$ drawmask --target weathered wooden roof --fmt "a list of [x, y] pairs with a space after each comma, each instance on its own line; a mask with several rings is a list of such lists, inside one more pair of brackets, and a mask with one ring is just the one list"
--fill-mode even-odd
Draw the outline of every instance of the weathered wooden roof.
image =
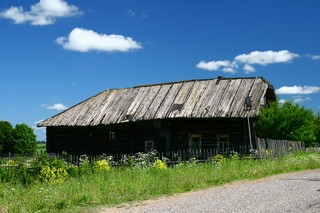
[[[262, 102], [266, 96], [268, 90], [271, 95], [266, 99], [275, 99], [273, 86], [260, 76], [256, 78], [223, 78], [199, 80], [195, 80], [139, 86], [131, 88], [115, 89], [110, 89], [96, 95], [58, 114], [37, 124], [41, 127], [50, 126], [93, 126], [102, 124], [106, 125], [127, 122], [158, 119], [183, 118], [220, 118], [229, 117], [234, 118], [250, 116], [251, 117], [256, 116], [259, 111]], [[251, 95], [252, 105], [250, 110], [245, 110], [245, 98]]]

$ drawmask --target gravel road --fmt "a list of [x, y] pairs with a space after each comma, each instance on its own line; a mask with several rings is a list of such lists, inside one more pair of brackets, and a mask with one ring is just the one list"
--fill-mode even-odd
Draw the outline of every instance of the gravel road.
[[146, 212], [151, 213], [162, 212], [160, 213], [169, 212], [175, 213], [182, 212], [235, 212], [233, 213], [243, 212], [247, 213], [254, 212], [261, 212], [265, 213], [270, 212], [274, 213], [279, 212], [295, 212], [316, 213], [320, 212], [320, 170], [313, 170], [309, 171], [300, 172], [278, 175], [253, 181], [238, 182], [195, 192], [189, 192], [173, 196], [163, 197], [155, 200], [151, 200], [127, 205], [117, 208], [105, 208], [100, 213], [127, 212]]

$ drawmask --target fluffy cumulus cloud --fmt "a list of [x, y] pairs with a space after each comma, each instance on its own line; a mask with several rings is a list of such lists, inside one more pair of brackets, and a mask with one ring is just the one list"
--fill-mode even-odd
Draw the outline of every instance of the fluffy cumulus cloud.
[[58, 37], [55, 42], [60, 45], [65, 49], [70, 50], [82, 52], [96, 51], [113, 52], [129, 52], [127, 51], [143, 48], [137, 41], [135, 41], [130, 37], [125, 37], [121, 35], [116, 35], [112, 34], [110, 35], [97, 33], [91, 30], [80, 28], [76, 28], [71, 31], [67, 37]]
[[279, 63], [285, 63], [292, 62], [295, 58], [299, 57], [299, 54], [293, 53], [287, 50], [274, 51], [268, 50], [270, 51], [254, 51], [247, 54], [241, 54], [235, 57], [233, 61], [228, 60], [216, 61], [204, 62], [206, 61], [200, 61], [196, 66], [197, 68], [211, 71], [214, 70], [222, 71], [226, 72], [227, 71], [231, 73], [235, 73], [237, 68], [240, 66], [246, 74], [248, 74], [257, 71], [252, 65], [261, 65], [265, 66], [270, 64]]
[[299, 57], [299, 55], [294, 53], [292, 53], [287, 50], [276, 51], [272, 51], [268, 50], [270, 51], [254, 51], [248, 54], [242, 54], [235, 57], [235, 61], [246, 64], [251, 64], [266, 65], [276, 63], [280, 63], [291, 62], [294, 58]]
[[57, 104], [49, 105], [44, 104], [42, 105], [45, 109], [52, 110], [56, 110], [61, 111], [67, 109], [68, 107], [61, 103], [55, 103]]
[[300, 86], [294, 85], [296, 86], [284, 86], [276, 90], [276, 94], [281, 94], [292, 95], [296, 94], [295, 95], [301, 94], [299, 95], [311, 94], [320, 92], [320, 87], [314, 86]]
[[25, 11], [22, 7], [17, 7], [13, 6], [5, 10], [0, 13], [0, 17], [13, 20], [14, 24], [30, 23], [33, 25], [49, 25], [55, 23], [56, 20], [60, 18], [78, 16], [81, 12], [79, 8], [73, 5], [69, 5], [65, 0], [40, 0], [39, 2], [31, 6], [29, 11]]
[[248, 74], [251, 73], [255, 72], [255, 68], [252, 66], [248, 64], [245, 64], [243, 68], [244, 71], [246, 71], [244, 72]]
[[235, 72], [236, 64], [233, 63], [233, 62], [226, 60], [222, 61], [210, 61], [208, 62], [204, 61], [200, 61], [196, 66], [197, 68], [206, 70], [211, 71], [221, 71], [229, 73], [233, 73]]

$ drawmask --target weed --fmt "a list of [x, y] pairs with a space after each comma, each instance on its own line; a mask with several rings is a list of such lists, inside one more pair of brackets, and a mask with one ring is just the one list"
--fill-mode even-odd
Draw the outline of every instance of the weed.
[[[195, 159], [169, 167], [165, 164], [165, 159], [160, 160], [155, 152], [147, 155], [139, 154], [122, 160], [124, 166], [119, 167], [111, 166], [111, 159], [106, 156], [90, 163], [88, 156], [83, 156], [79, 166], [71, 165], [56, 158], [42, 156], [36, 159], [17, 159], [7, 164], [12, 166], [0, 166], [0, 211], [9, 212], [62, 212], [74, 208], [87, 208], [99, 205], [113, 205], [130, 201], [147, 199], [159, 196], [189, 191], [222, 184], [232, 181], [244, 179], [253, 179], [280, 173], [307, 169], [320, 168], [320, 153], [300, 153], [290, 154], [277, 159], [240, 159], [236, 152], [227, 158], [221, 155], [216, 155], [208, 163], [200, 163]], [[8, 161], [2, 161], [2, 165]]]

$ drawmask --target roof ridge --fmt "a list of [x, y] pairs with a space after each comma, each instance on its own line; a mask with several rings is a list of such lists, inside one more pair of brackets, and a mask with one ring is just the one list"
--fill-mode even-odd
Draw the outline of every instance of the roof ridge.
[[[218, 80], [227, 80], [244, 79], [251, 79], [260, 78], [266, 82], [266, 83], [270, 84], [269, 82], [262, 77], [258, 76], [254, 77], [230, 77], [218, 76], [215, 78], [208, 78], [200, 79], [182, 80], [169, 82], [165, 82], [152, 84], [144, 84], [131, 87], [131, 88], [148, 87], [152, 86], [163, 85], [179, 83], [183, 83], [197, 81], [201, 81]], [[125, 88], [120, 88], [123, 89]]]

